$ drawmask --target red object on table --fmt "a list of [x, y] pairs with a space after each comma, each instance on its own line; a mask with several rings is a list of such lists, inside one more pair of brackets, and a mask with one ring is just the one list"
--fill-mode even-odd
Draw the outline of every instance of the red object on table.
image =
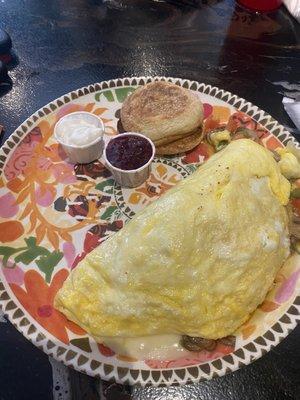
[[238, 3], [243, 6], [251, 10], [256, 11], [273, 11], [280, 7], [283, 4], [282, 0], [238, 0]]
[[0, 61], [1, 61], [6, 64], [8, 64], [12, 59], [12, 58], [11, 54], [0, 54]]

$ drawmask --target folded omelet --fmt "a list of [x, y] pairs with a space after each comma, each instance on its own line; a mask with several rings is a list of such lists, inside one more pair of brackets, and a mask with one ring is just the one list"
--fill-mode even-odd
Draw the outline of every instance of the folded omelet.
[[289, 201], [290, 185], [281, 173], [270, 152], [258, 144], [248, 139], [241, 139], [231, 143], [225, 149], [214, 155], [193, 174], [181, 182], [135, 216], [125, 227], [94, 250], [73, 270], [56, 297], [55, 306], [71, 320], [77, 323], [96, 338], [108, 336], [119, 337], [130, 337], [160, 334], [183, 334], [215, 339], [230, 335], [242, 324], [264, 299], [274, 280], [276, 273], [289, 255], [288, 217], [285, 206]]

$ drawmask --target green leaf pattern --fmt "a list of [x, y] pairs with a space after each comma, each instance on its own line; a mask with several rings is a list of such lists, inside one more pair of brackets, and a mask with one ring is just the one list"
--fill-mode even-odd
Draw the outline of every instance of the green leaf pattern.
[[111, 218], [113, 214], [118, 208], [117, 206], [109, 206], [101, 216], [101, 219], [104, 220], [111, 220]]
[[53, 271], [55, 267], [63, 257], [63, 253], [59, 251], [55, 251], [51, 252], [46, 248], [36, 244], [36, 237], [30, 237], [25, 239], [26, 247], [14, 248], [6, 246], [0, 246], [0, 255], [3, 256], [2, 261], [3, 265], [6, 266], [10, 258], [14, 258], [14, 263], [23, 263], [24, 265], [28, 265], [34, 261], [41, 272], [45, 273], [45, 278], [48, 283], [50, 282]]
[[104, 193], [112, 195], [113, 193], [114, 179], [110, 178], [110, 179], [105, 180], [99, 183], [95, 186], [95, 190], [96, 189]]
[[139, 86], [126, 86], [128, 87], [124, 87], [113, 89], [103, 90], [95, 94], [95, 100], [99, 102], [105, 98], [108, 102], [113, 102], [118, 101], [119, 103], [123, 103], [127, 96], [134, 92], [138, 87]]

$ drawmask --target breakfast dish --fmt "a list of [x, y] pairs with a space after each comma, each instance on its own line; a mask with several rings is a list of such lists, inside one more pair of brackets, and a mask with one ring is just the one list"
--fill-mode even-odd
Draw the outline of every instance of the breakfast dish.
[[[181, 79], [141, 77], [118, 79], [93, 85], [67, 94], [39, 110], [16, 130], [0, 151], [0, 306], [16, 327], [31, 341], [49, 355], [87, 374], [130, 384], [157, 385], [183, 384], [207, 379], [233, 371], [258, 358], [278, 343], [295, 327], [300, 315], [299, 223], [300, 205], [299, 156], [295, 140], [271, 117], [246, 101], [215, 87]], [[194, 149], [172, 156], [153, 157], [149, 178], [137, 187], [129, 188], [118, 184], [105, 164], [104, 156], [89, 164], [73, 164], [54, 134], [54, 128], [60, 119], [75, 112], [87, 112], [100, 118], [105, 125], [104, 142], [118, 137], [118, 122], [125, 99], [145, 84], [158, 80], [167, 81], [185, 89], [198, 98], [203, 108], [201, 127], [202, 141]], [[138, 229], [153, 224], [153, 233], [149, 232], [149, 242]], [[202, 298], [197, 289], [197, 279], [192, 280], [186, 271], [201, 277]], [[110, 253], [99, 267], [91, 268], [97, 257], [103, 260], [105, 248]], [[188, 308], [184, 299], [184, 290], [189, 284], [192, 289]], [[120, 283], [119, 271], [124, 267], [129, 276]], [[196, 187], [212, 186], [199, 198]], [[158, 256], [165, 261], [166, 271], [159, 269]], [[179, 250], [167, 252], [175, 238]], [[119, 258], [112, 248], [118, 240], [120, 244]], [[85, 301], [89, 296], [93, 299], [84, 314]], [[110, 307], [97, 311], [100, 300]], [[157, 317], [153, 324], [148, 322], [153, 312]], [[198, 248], [194, 237], [199, 241], [199, 257], [194, 256]], [[148, 272], [144, 267], [150, 265], [157, 270]], [[142, 297], [147, 298], [148, 308], [143, 306]], [[181, 269], [182, 281], [174, 274]], [[169, 318], [177, 312], [180, 318]], [[100, 324], [108, 315], [107, 324]], [[193, 303], [198, 294], [200, 302]], [[184, 257], [190, 262], [187, 269]], [[202, 205], [203, 213], [196, 209]], [[124, 302], [118, 300], [125, 294]]]
[[138, 213], [126, 226], [85, 257], [72, 272], [56, 296], [54, 305], [71, 320], [77, 323], [94, 337], [127, 337], [168, 334], [181, 334], [212, 339], [217, 339], [231, 335], [248, 319], [250, 314], [262, 303], [275, 278], [277, 272], [289, 255], [288, 217], [284, 206], [289, 202], [290, 184], [282, 175], [276, 162], [269, 151], [249, 139], [241, 139], [233, 142], [221, 152], [214, 155], [195, 172]]
[[121, 109], [121, 122], [125, 131], [131, 131], [143, 133], [153, 141], [156, 147], [156, 154], [162, 154], [167, 155], [181, 153], [191, 150], [199, 144], [203, 136], [202, 130], [203, 114], [203, 107], [199, 98], [192, 92], [170, 82], [158, 81], [150, 83], [138, 89], [129, 96], [124, 102]]

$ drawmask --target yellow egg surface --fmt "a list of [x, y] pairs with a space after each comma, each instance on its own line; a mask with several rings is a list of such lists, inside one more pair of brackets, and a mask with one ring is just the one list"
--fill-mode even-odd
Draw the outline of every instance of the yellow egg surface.
[[111, 336], [130, 337], [160, 334], [184, 334], [214, 339], [230, 335], [242, 324], [264, 299], [274, 280], [276, 273], [289, 255], [288, 219], [285, 207], [289, 199], [290, 185], [280, 172], [279, 168], [269, 151], [249, 139], [241, 139], [232, 142], [223, 150], [215, 154], [192, 175], [178, 184], [135, 216], [125, 227], [85, 257], [72, 272], [57, 295], [55, 301], [56, 307], [71, 320], [77, 323], [95, 337]]

